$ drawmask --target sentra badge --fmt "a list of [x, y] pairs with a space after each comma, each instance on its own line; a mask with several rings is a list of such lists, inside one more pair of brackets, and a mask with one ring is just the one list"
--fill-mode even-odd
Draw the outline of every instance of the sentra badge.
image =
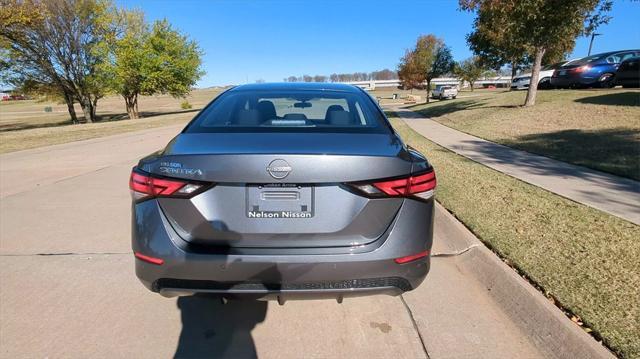
[[160, 173], [168, 175], [179, 175], [198, 176], [202, 176], [204, 172], [200, 169], [190, 168], [185, 168], [181, 163], [173, 162], [161, 162], [159, 169]]

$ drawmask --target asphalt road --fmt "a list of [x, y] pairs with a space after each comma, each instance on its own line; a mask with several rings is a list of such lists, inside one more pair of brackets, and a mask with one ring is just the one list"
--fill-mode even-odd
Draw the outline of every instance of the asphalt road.
[[[342, 357], [361, 358], [534, 358], [543, 356], [492, 299], [485, 288], [457, 264], [458, 256], [437, 256], [432, 259], [432, 272], [421, 287], [400, 297], [379, 296], [345, 300], [342, 305], [330, 300], [288, 302], [283, 306], [270, 302], [231, 302], [224, 305], [213, 299], [196, 296], [168, 299], [147, 291], [136, 280], [130, 248], [130, 202], [127, 182], [131, 166], [142, 156], [160, 148], [178, 131], [180, 127], [168, 127], [0, 155], [0, 358], [45, 357], [55, 358], [116, 357], [241, 357], [282, 358], [307, 357], [330, 358]], [[437, 227], [434, 252], [447, 253], [455, 250]]]

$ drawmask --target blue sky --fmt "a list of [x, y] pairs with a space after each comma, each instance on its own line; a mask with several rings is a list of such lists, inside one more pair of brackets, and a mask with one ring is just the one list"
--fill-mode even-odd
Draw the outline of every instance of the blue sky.
[[[457, 1], [448, 0], [434, 1], [336, 1], [330, 0], [286, 1], [212, 1], [118, 0], [120, 6], [143, 9], [149, 21], [166, 18], [177, 28], [197, 41], [205, 53], [203, 66], [206, 74], [198, 84], [199, 87], [254, 82], [259, 79], [270, 81], [282, 81], [283, 77], [348, 72], [368, 72], [385, 68], [395, 69], [405, 49], [411, 47], [420, 34], [432, 33], [444, 39], [451, 48], [455, 59], [461, 60], [471, 56], [464, 36], [472, 30], [473, 14], [457, 11]], [[592, 53], [640, 47], [640, 28], [637, 21], [640, 16], [640, 3], [627, 0], [616, 0], [612, 13], [613, 21], [597, 30], [604, 35], [596, 38]], [[589, 38], [579, 38], [572, 57], [586, 56]]]

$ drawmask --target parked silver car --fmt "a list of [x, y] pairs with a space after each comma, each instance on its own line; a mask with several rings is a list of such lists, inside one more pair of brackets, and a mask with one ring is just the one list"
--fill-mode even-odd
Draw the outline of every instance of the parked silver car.
[[[541, 89], [549, 89], [553, 87], [551, 84], [551, 78], [555, 70], [563, 66], [567, 61], [560, 62], [545, 66], [541, 68], [539, 75], [538, 88]], [[511, 85], [511, 90], [525, 90], [529, 88], [530, 84], [531, 76], [531, 72], [527, 72], [517, 76], [513, 78]]]
[[360, 88], [338, 84], [259, 84], [239, 86], [223, 93], [206, 107], [162, 150], [142, 159], [131, 173], [130, 186], [132, 193], [132, 240], [137, 276], [147, 288], [166, 296], [203, 292], [220, 294], [225, 297], [244, 296], [280, 300], [303, 298], [338, 298], [381, 293], [395, 295], [416, 288], [428, 274], [433, 233], [435, 174], [432, 166], [423, 155], [405, 145], [374, 101]]
[[531, 74], [525, 74], [527, 75], [523, 75], [515, 77], [514, 77], [511, 83], [511, 89], [514, 90], [525, 90], [529, 88], [531, 78]]
[[456, 98], [458, 94], [458, 90], [456, 86], [448, 85], [437, 85], [435, 89], [432, 91], [431, 96], [432, 98], [436, 99], [436, 98], [441, 100], [448, 99], [454, 99]]

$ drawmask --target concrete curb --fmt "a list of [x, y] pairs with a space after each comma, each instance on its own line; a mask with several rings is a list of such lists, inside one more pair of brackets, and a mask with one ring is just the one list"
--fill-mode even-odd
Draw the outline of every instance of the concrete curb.
[[514, 270], [499, 259], [494, 253], [481, 243], [478, 238], [443, 207], [437, 202], [436, 218], [444, 238], [451, 242], [447, 244], [454, 249], [471, 248], [458, 257], [458, 267], [465, 272], [474, 276], [481, 284], [485, 286], [494, 300], [499, 303], [505, 312], [522, 331], [527, 334], [531, 342], [550, 357], [561, 358], [616, 358], [611, 352], [567, 318], [563, 312], [549, 301], [545, 296], [524, 279]]

